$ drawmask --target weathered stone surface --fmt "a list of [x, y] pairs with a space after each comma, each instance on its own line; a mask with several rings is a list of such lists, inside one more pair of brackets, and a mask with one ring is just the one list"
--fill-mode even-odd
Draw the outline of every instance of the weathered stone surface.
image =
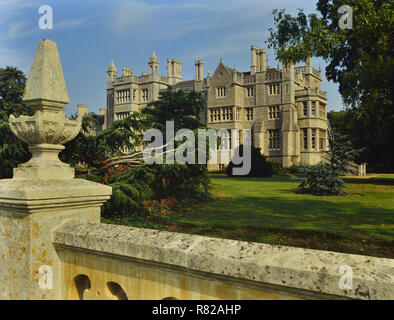
[[[100, 207], [110, 196], [112, 191], [111, 187], [84, 180], [74, 179], [74, 169], [59, 160], [58, 153], [65, 148], [61, 144], [73, 139], [80, 131], [81, 119], [71, 120], [65, 117], [63, 109], [68, 102], [68, 96], [56, 44], [48, 39], [39, 43], [26, 87], [23, 99], [36, 113], [31, 117], [21, 116], [20, 118], [10, 117], [10, 127], [15, 135], [29, 144], [29, 150], [32, 154], [32, 159], [14, 170], [14, 179], [0, 180], [0, 299], [59, 299], [61, 290], [61, 263], [52, 242], [52, 232], [62, 224], [70, 221], [98, 223], [100, 218]], [[39, 274], [42, 267], [50, 273], [44, 277], [52, 279], [47, 286], [39, 286], [39, 281], [45, 274]]]
[[107, 186], [82, 179], [60, 180], [43, 180], [39, 181], [31, 180], [4, 179], [0, 181], [0, 207], [24, 208], [31, 210], [48, 208], [46, 209], [55, 208], [61, 206], [76, 206], [85, 207], [100, 203], [105, 199], [106, 201], [110, 197], [112, 188]]
[[[141, 259], [192, 270], [272, 285], [341, 297], [365, 299], [394, 299], [394, 260], [365, 256], [307, 249], [246, 242], [213, 238], [122, 226], [102, 224], [80, 224], [70, 223], [64, 225], [55, 232], [54, 244], [72, 249], [83, 249], [106, 255], [117, 255], [133, 259]], [[353, 270], [353, 290], [342, 290], [339, 286], [339, 280], [343, 275], [338, 271], [341, 265], [349, 265]]]
[[23, 100], [27, 103], [38, 100], [45, 100], [65, 104], [69, 103], [69, 98], [66, 86], [56, 43], [50, 40], [46, 39], [38, 43], [36, 52], [23, 95]]
[[12, 114], [9, 119], [10, 128], [17, 137], [29, 145], [29, 150], [32, 154], [32, 159], [14, 169], [14, 178], [25, 180], [74, 179], [74, 170], [68, 165], [59, 160], [58, 155], [64, 148], [63, 144], [73, 139], [79, 133], [82, 121], [82, 116], [75, 120], [68, 119], [65, 115], [63, 108], [69, 101], [62, 69], [56, 44], [49, 40], [43, 40], [38, 45], [23, 97], [23, 101], [32, 108], [35, 113], [31, 116], [22, 116], [15, 118]]
[[[111, 196], [111, 187], [80, 179], [62, 180], [43, 180], [39, 181], [7, 179], [9, 180], [0, 180], [0, 299], [59, 299], [61, 288], [61, 262], [52, 243], [54, 230], [64, 223], [71, 221], [76, 221], [82, 223], [98, 223], [100, 219], [100, 206]], [[53, 271], [53, 289], [43, 289], [39, 287], [39, 280], [43, 275], [38, 273], [41, 266], [49, 266]]]

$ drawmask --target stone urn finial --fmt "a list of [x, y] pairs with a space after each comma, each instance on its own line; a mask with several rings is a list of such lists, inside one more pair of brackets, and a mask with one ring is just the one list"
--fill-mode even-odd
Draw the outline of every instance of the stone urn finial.
[[65, 179], [74, 179], [74, 170], [69, 165], [60, 161], [57, 154], [65, 148], [63, 145], [77, 136], [81, 128], [82, 117], [72, 120], [65, 116], [64, 108], [69, 102], [68, 95], [56, 43], [50, 40], [46, 39], [39, 42], [22, 99], [34, 112], [34, 116], [21, 116], [17, 119], [11, 114], [9, 121], [12, 132], [20, 139], [29, 145], [29, 150], [32, 154], [32, 159], [14, 170], [14, 179], [38, 179], [42, 180]]

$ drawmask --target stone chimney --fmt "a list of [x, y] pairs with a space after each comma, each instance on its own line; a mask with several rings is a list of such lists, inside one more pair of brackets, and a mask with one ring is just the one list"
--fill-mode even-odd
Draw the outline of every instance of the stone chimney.
[[181, 69], [182, 63], [180, 60], [176, 59], [168, 59], [167, 62], [167, 74], [170, 84], [173, 85], [181, 81], [182, 81], [182, 71]]
[[204, 61], [202, 60], [197, 60], [199, 61], [195, 61], [196, 73], [196, 78], [195, 76], [196, 81], [203, 81], [204, 77], [203, 72], [203, 67]]
[[88, 107], [87, 105], [79, 104], [77, 106], [77, 113], [78, 117], [83, 117], [83, 116], [88, 114]]
[[261, 49], [260, 52], [260, 62], [259, 64], [260, 70], [258, 71], [262, 72], [266, 71], [266, 51], [265, 49]]
[[252, 45], [251, 48], [251, 66], [250, 71], [252, 75], [256, 73], [257, 69], [257, 52], [256, 54], [257, 47], [254, 45]]

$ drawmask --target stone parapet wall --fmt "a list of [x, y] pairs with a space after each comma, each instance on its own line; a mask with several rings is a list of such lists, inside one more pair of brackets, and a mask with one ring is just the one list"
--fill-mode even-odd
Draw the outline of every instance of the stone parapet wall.
[[[338, 299], [344, 298], [367, 299], [394, 299], [394, 260], [357, 255], [290, 247], [212, 238], [200, 236], [104, 224], [69, 223], [58, 229], [55, 234], [54, 241], [64, 265], [64, 288], [75, 286], [73, 279], [81, 273], [85, 274], [91, 272], [91, 276], [103, 279], [109, 283], [113, 281], [104, 274], [116, 274], [119, 282], [132, 283], [138, 273], [138, 292], [144, 292], [143, 288], [149, 283], [151, 295], [138, 295], [133, 297], [155, 299], [176, 295], [177, 299], [235, 299], [239, 298], [252, 299], [327, 298]], [[340, 266], [350, 266], [353, 272], [352, 289], [344, 290], [340, 288], [339, 283], [343, 275], [340, 271]], [[135, 270], [135, 263], [149, 263], [150, 272]], [[66, 289], [64, 298], [71, 298], [70, 293]], [[162, 274], [168, 268], [174, 271]], [[99, 261], [103, 260], [100, 265], [92, 261]], [[134, 260], [134, 266], [128, 265]], [[168, 291], [159, 291], [161, 287]]]

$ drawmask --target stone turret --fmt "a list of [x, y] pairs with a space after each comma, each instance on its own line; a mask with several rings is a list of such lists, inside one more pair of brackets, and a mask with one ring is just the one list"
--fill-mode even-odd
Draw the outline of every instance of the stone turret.
[[152, 55], [150, 58], [148, 63], [149, 69], [148, 74], [152, 74], [157, 75], [159, 74], [159, 61], [156, 55], [154, 49]]
[[113, 59], [112, 59], [110, 64], [108, 68], [107, 69], [107, 82], [112, 82], [117, 76], [117, 70], [113, 61]]

